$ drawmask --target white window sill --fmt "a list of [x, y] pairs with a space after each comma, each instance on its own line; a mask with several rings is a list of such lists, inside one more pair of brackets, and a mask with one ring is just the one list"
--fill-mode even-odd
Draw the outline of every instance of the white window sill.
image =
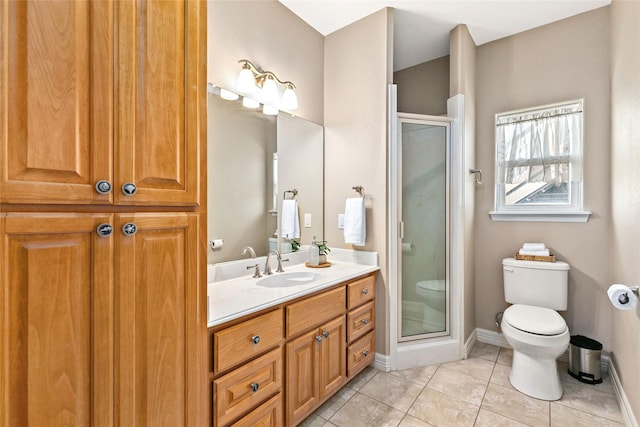
[[531, 211], [508, 212], [502, 211], [491, 211], [489, 213], [493, 221], [505, 221], [550, 222], [587, 222], [591, 214], [591, 211], [553, 212]]

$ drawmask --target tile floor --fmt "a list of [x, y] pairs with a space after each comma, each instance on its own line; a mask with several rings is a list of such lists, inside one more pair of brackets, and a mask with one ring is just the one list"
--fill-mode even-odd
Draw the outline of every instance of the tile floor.
[[559, 362], [559, 370], [564, 392], [562, 399], [554, 402], [541, 401], [527, 396], [515, 390], [510, 384], [508, 378], [512, 356], [512, 350], [481, 343], [476, 343], [467, 360], [387, 373], [368, 367], [302, 423], [302, 427], [370, 427], [393, 426], [405, 427], [444, 426], [622, 426], [623, 420], [609, 376], [603, 373], [603, 384], [590, 385], [579, 382], [567, 374], [567, 363]]

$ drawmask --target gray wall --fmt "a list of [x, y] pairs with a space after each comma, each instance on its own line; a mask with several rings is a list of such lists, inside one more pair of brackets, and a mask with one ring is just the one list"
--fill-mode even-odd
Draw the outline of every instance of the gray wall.
[[[606, 295], [609, 282], [610, 220], [610, 160], [609, 8], [602, 8], [480, 46], [477, 50], [477, 131], [477, 164], [484, 172], [485, 184], [476, 190], [475, 293], [476, 327], [495, 331], [494, 315], [505, 308], [501, 262], [502, 258], [512, 256], [523, 242], [545, 242], [559, 258], [570, 264], [569, 283], [569, 304], [565, 317], [572, 334], [581, 334], [601, 341], [607, 351], [612, 348], [610, 321], [611, 313]], [[502, 112], [584, 97], [584, 209], [594, 212], [588, 223], [494, 222], [488, 216], [494, 205], [494, 114]]]
[[[609, 262], [610, 266], [609, 283], [639, 284], [640, 280], [640, 185], [640, 55], [640, 2], [615, 0], [611, 7], [611, 113], [612, 121], [611, 144], [611, 201], [612, 213]], [[602, 316], [611, 319], [611, 338], [612, 358], [637, 421], [640, 414], [640, 335], [640, 306], [634, 311], [619, 311], [606, 304], [608, 310]]]
[[394, 82], [397, 86], [397, 106], [399, 112], [432, 115], [447, 115], [447, 100], [449, 96], [449, 55], [401, 70], [394, 72]]

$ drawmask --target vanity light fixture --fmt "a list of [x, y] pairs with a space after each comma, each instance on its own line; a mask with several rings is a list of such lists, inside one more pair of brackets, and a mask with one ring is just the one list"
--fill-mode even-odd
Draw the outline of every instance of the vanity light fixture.
[[[244, 95], [252, 95], [256, 90], [260, 90], [264, 113], [273, 115], [277, 114], [278, 106], [283, 110], [288, 111], [292, 111], [298, 109], [298, 102], [295, 90], [295, 85], [289, 81], [281, 81], [272, 71], [265, 71], [256, 66], [249, 60], [243, 59], [237, 62], [243, 65], [238, 77], [236, 87], [239, 92]], [[278, 84], [282, 85], [285, 89], [282, 97], [280, 100]]]
[[239, 95], [231, 91], [221, 88], [220, 89], [220, 97], [226, 100], [235, 100], [239, 99]]

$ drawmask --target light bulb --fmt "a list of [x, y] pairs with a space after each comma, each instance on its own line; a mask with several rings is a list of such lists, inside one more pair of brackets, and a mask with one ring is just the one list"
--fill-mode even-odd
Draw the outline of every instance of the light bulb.
[[272, 106], [267, 104], [263, 104], [263, 113], [266, 115], [277, 115], [279, 111], [278, 108]]
[[279, 96], [278, 92], [278, 88], [275, 81], [268, 75], [263, 82], [262, 91], [262, 98], [264, 104], [277, 105]]
[[248, 68], [243, 68], [238, 75], [237, 84], [236, 89], [241, 93], [249, 94], [254, 92], [256, 88], [255, 80], [253, 72]]
[[296, 110], [298, 107], [298, 102], [296, 94], [294, 89], [289, 85], [286, 89], [283, 94], [282, 101], [281, 105], [283, 110], [290, 111]]
[[222, 88], [220, 88], [220, 97], [226, 100], [237, 100], [239, 97], [239, 95], [235, 93]]
[[246, 97], [243, 97], [242, 105], [246, 108], [255, 109], [259, 107], [260, 105], [261, 104], [257, 101], [251, 98], [244, 96]]

